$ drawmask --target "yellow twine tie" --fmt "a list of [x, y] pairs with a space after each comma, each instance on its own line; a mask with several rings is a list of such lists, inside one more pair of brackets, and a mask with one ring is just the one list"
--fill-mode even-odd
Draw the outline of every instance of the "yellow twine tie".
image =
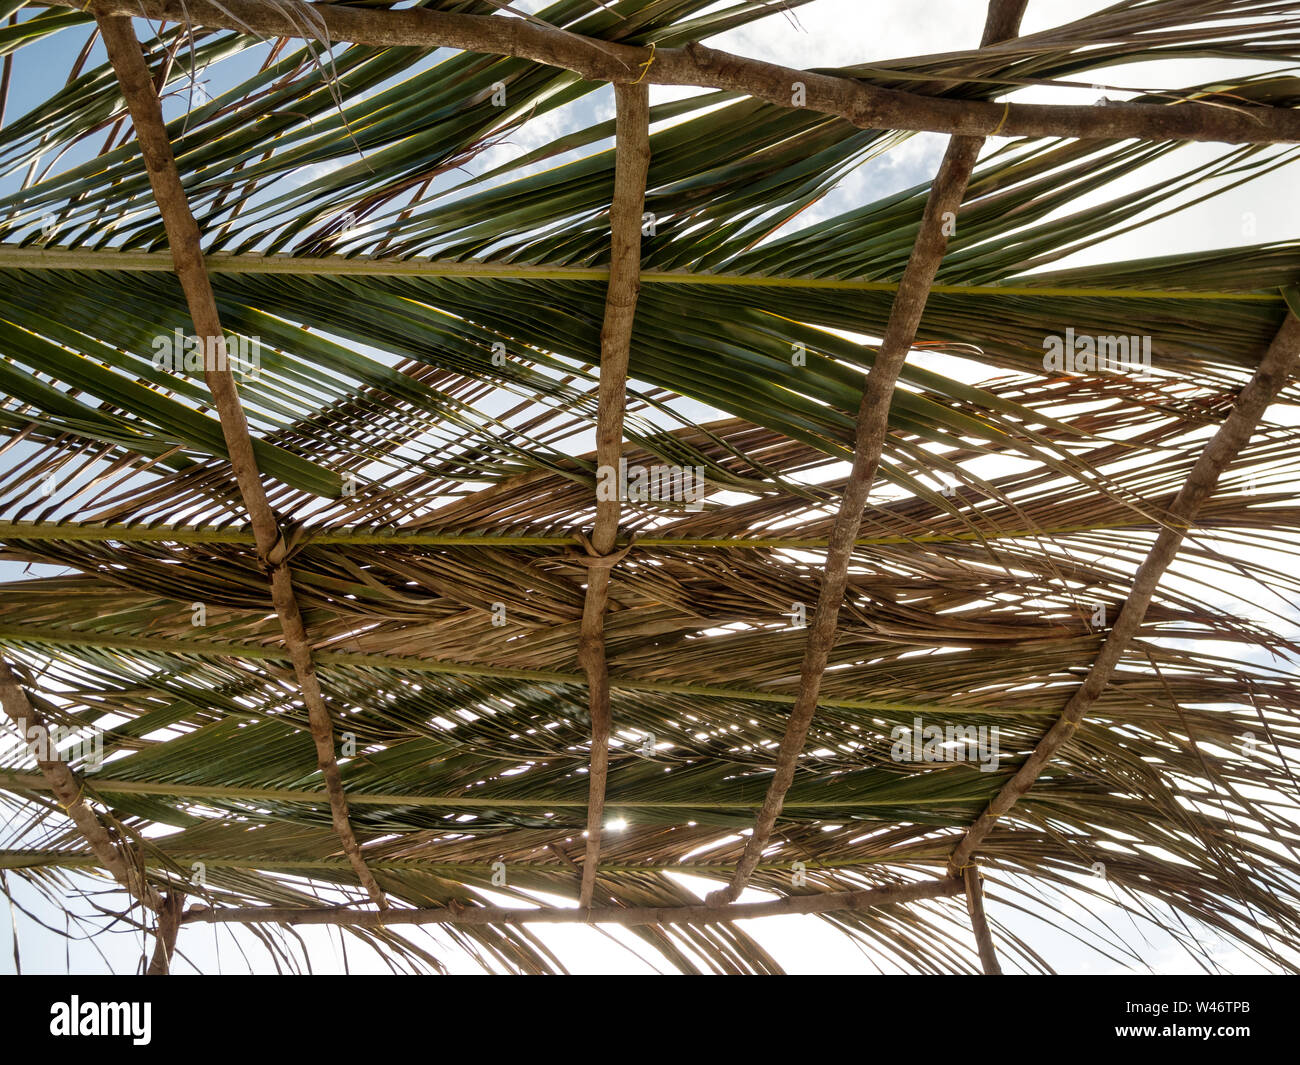
[[997, 136], [1006, 123], [1009, 116], [1010, 103], [1008, 100], [1004, 105], [1004, 113], [998, 125], [988, 136]]
[[76, 797], [69, 804], [65, 805], [60, 802], [61, 807], [67, 812], [74, 806], [80, 802], [84, 794], [85, 788], [85, 781], [83, 780], [79, 791]]
[[654, 42], [650, 42], [650, 46], [651, 54], [649, 59], [645, 63], [641, 64], [642, 70], [641, 74], [632, 84], [639, 84], [646, 76], [650, 67], [654, 61], [655, 57], [655, 50], [656, 46]]

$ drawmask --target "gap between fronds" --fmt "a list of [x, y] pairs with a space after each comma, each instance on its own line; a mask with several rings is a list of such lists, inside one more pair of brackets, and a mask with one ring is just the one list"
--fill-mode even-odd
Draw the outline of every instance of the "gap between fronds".
[[948, 877], [882, 888], [790, 896], [769, 901], [719, 906], [704, 904], [658, 907], [596, 907], [523, 909], [485, 906], [390, 909], [382, 912], [332, 908], [308, 909], [290, 907], [192, 908], [184, 914], [183, 923], [257, 924], [272, 923], [291, 925], [328, 924], [375, 928], [403, 925], [513, 926], [531, 924], [703, 925], [791, 914], [812, 914], [866, 910], [882, 906], [959, 895], [966, 889], [961, 879]]
[[[640, 286], [642, 216], [650, 157], [648, 85], [616, 84], [616, 159], [614, 187], [610, 212], [611, 262], [602, 328], [596, 434], [597, 472], [618, 469], [622, 452], [626, 389], [636, 305]], [[580, 906], [590, 907], [598, 868], [607, 781], [611, 723], [610, 690], [604, 632], [612, 567], [627, 551], [615, 553], [621, 509], [620, 491], [602, 500], [600, 489], [608, 480], [597, 475], [596, 514], [587, 557], [588, 573], [579, 644], [579, 660], [587, 676], [591, 735], [587, 840], [580, 887]]]
[[[952, 135], [1216, 141], [1259, 144], [1300, 141], [1300, 112], [1287, 108], [1222, 105], [1189, 100], [1173, 104], [1051, 105], [998, 103], [928, 96], [869, 84], [855, 78], [816, 73], [713, 50], [697, 43], [664, 49], [618, 44], [519, 19], [435, 11], [422, 8], [391, 10], [326, 3], [266, 3], [261, 0], [100, 0], [91, 7], [97, 16], [141, 17], [248, 34], [387, 47], [445, 47], [486, 54], [513, 56], [576, 72], [588, 81], [695, 86], [745, 94], [784, 107], [792, 107], [796, 85], [803, 86], [803, 108], [844, 118], [860, 128], [927, 131]], [[83, 0], [44, 0], [47, 4], [84, 10]]]
[[[800, 684], [786, 730], [777, 753], [773, 777], [730, 884], [708, 896], [711, 903], [734, 902], [742, 893], [770, 840], [785, 797], [792, 783], [817, 706], [820, 687], [837, 634], [838, 617], [845, 597], [849, 567], [866, 503], [883, 452], [893, 392], [913, 342], [972, 172], [984, 141], [981, 137], [952, 137], [928, 195], [916, 240], [892, 306], [879, 351], [869, 372], [857, 416], [853, 462], [831, 533], [821, 585], [801, 667]], [[982, 46], [1015, 32], [1029, 0], [990, 0]]]
[[308, 714], [319, 767], [328, 793], [333, 825], [353, 869], [372, 901], [382, 909], [388, 905], [385, 895], [365, 863], [349, 819], [347, 803], [336, 757], [333, 724], [317, 679], [307, 635], [285, 558], [287, 550], [263, 487], [248, 426], [232, 373], [223, 358], [211, 360], [212, 355], [224, 355], [224, 336], [200, 245], [200, 234], [180, 180], [150, 71], [129, 18], [95, 13], [101, 37], [123, 93], [167, 235], [175, 269], [197, 332], [211, 361], [204, 375], [216, 406], [237, 484], [251, 523], [259, 559], [267, 572], [272, 598]]
[[954, 874], [970, 865], [978, 848], [998, 821], [1028, 792], [1054, 754], [1070, 739], [1090, 707], [1104, 691], [1122, 656], [1138, 632], [1160, 580], [1173, 561], [1201, 506], [1210, 498], [1221, 475], [1249, 441], [1262, 416], [1300, 365], [1300, 319], [1289, 312], [1250, 381], [1242, 390], [1232, 410], [1203, 451], [1168, 511], [1167, 522], [1135, 575], [1133, 587], [1084, 682], [1067, 703], [1058, 720], [961, 839], [949, 859], [949, 870]]

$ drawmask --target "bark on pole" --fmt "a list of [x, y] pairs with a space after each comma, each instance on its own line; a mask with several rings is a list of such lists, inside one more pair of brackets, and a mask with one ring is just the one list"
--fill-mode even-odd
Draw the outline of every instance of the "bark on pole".
[[[596, 441], [597, 470], [617, 473], [622, 451], [627, 376], [640, 277], [642, 219], [650, 154], [648, 85], [616, 84], [616, 170], [610, 214], [611, 262], [602, 330]], [[587, 836], [579, 900], [581, 907], [590, 907], [597, 873], [603, 824], [611, 721], [609, 678], [605, 652], [604, 621], [608, 607], [611, 568], [620, 556], [613, 554], [622, 506], [618, 490], [608, 499], [597, 499], [578, 656], [588, 681], [591, 734]]]
[[[954, 137], [950, 142], [927, 199], [916, 241], [894, 300], [880, 349], [867, 379], [857, 416], [853, 463], [832, 530], [818, 598], [802, 662], [799, 691], [777, 754], [774, 774], [730, 885], [709, 895], [711, 903], [734, 901], [743, 891], [768, 844], [794, 776], [817, 706], [820, 685], [836, 638], [838, 618], [847, 587], [848, 569], [868, 496], [883, 450], [894, 388], [914, 340], [976, 160], [984, 142], [982, 138]], [[1028, 0], [991, 0], [985, 31], [985, 45], [993, 34], [1014, 33]]]
[[179, 929], [183, 915], [185, 896], [178, 891], [174, 891], [162, 897], [162, 904], [158, 912], [158, 923], [155, 942], [155, 948], [146, 975], [169, 975]]
[[286, 549], [262, 484], [249, 429], [233, 376], [224, 359], [224, 336], [201, 248], [200, 235], [179, 177], [152, 77], [129, 17], [107, 16], [97, 9], [96, 16], [104, 45], [123, 92], [140, 145], [151, 186], [164, 223], [175, 268], [198, 336], [203, 340], [205, 353], [216, 352], [221, 357], [207, 361], [205, 378], [214, 399], [236, 480], [252, 525], [258, 556], [268, 572], [272, 598], [307, 709], [319, 766], [329, 798], [333, 825], [358, 879], [377, 906], [387, 907], [385, 896], [364, 861], [351, 824], [337, 761], [332, 721], [318, 683], [289, 568], [285, 564]]
[[1000, 819], [1028, 792], [1054, 754], [1068, 741], [1091, 706], [1103, 692], [1124, 653], [1139, 630], [1160, 579], [1172, 563], [1200, 507], [1211, 497], [1219, 478], [1250, 439], [1264, 413], [1300, 365], [1300, 321], [1289, 311], [1253, 376], [1240, 393], [1235, 406], [1199, 457], [1169, 510], [1167, 522], [1135, 576], [1133, 587], [1085, 680], [1069, 700], [1058, 720], [959, 842], [949, 859], [949, 872], [956, 873], [969, 865], [979, 846]]
[[[805, 108], [843, 118], [862, 128], [928, 131], [957, 136], [1052, 137], [1212, 141], [1261, 144], [1300, 141], [1300, 111], [1290, 108], [1231, 106], [1195, 101], [1160, 104], [1065, 105], [1005, 104], [934, 97], [876, 86], [854, 78], [816, 73], [726, 53], [694, 43], [681, 48], [652, 49], [611, 43], [518, 19], [414, 9], [386, 10], [326, 3], [272, 4], [257, 0], [99, 0], [91, 6], [97, 15], [133, 16], [245, 33], [387, 47], [444, 47], [494, 55], [517, 56], [576, 72], [588, 80], [692, 86], [737, 92], [789, 108], [795, 82], [805, 85]], [[82, 10], [80, 0], [46, 0], [51, 5]]]
[[965, 894], [968, 912], [971, 922], [983, 970], [986, 975], [1002, 975], [992, 936], [985, 913], [983, 902], [982, 879], [978, 869], [973, 864], [964, 871]]

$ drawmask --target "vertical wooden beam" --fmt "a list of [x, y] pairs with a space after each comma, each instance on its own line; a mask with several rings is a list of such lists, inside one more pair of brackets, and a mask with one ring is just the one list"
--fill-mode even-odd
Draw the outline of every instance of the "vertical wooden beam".
[[1300, 365], [1300, 320], [1289, 311], [1251, 380], [1242, 390], [1233, 409], [1199, 457], [1170, 508], [1167, 521], [1136, 575], [1129, 595], [1081, 687], [1071, 697], [1061, 715], [1028, 758], [962, 838], [949, 859], [949, 870], [954, 873], [970, 864], [977, 848], [996, 824], [1032, 786], [1056, 751], [1068, 741], [1089, 708], [1104, 691], [1124, 652], [1138, 632], [1161, 577], [1173, 561], [1200, 507], [1211, 497], [1220, 476], [1249, 441], [1266, 410]]
[[[163, 908], [163, 897], [144, 879], [144, 866], [135, 848], [124, 842], [120, 847], [111, 837], [105, 825], [84, 800], [84, 781], [65, 763], [54, 758], [38, 759], [38, 765], [55, 798], [87, 841], [98, 860], [123, 889], [149, 909], [159, 911]], [[50, 733], [47, 723], [33, 705], [9, 665], [0, 659], [0, 704], [26, 739], [32, 729], [37, 729], [46, 737], [47, 755], [56, 753], [49, 749]]]
[[[880, 348], [867, 380], [857, 416], [853, 463], [832, 530], [819, 595], [802, 662], [799, 689], [777, 756], [774, 774], [731, 882], [707, 897], [715, 904], [735, 901], [746, 886], [769, 841], [794, 776], [817, 705], [820, 686], [837, 634], [837, 624], [847, 585], [848, 568], [867, 499], [882, 454], [894, 387], [913, 343], [954, 223], [984, 138], [959, 136], [952, 137], [927, 199], [916, 241], [894, 300]], [[982, 44], [994, 43], [994, 34], [1013, 35], [1028, 0], [991, 0]]]
[[336, 758], [333, 724], [318, 683], [290, 571], [284, 560], [286, 549], [263, 487], [248, 426], [233, 376], [224, 359], [224, 336], [201, 247], [200, 234], [178, 174], [155, 86], [129, 17], [95, 15], [101, 35], [128, 106], [154, 194], [163, 219], [174, 264], [198, 336], [204, 340], [205, 350], [223, 357], [209, 361], [205, 376], [216, 406], [236, 480], [250, 518], [259, 557], [269, 576], [272, 599], [307, 709], [319, 766], [329, 798], [333, 825], [354, 872], [376, 906], [387, 908], [386, 898], [364, 860], [350, 822], [347, 803]]
[[967, 906], [982, 966], [986, 975], [1002, 975], [991, 932], [986, 917], [983, 904], [982, 879], [977, 867], [973, 863], [964, 870], [965, 893]]
[[171, 971], [170, 967], [183, 914], [185, 897], [183, 893], [174, 890], [162, 897], [162, 905], [158, 913], [158, 923], [154, 951], [145, 975], [169, 975]]
[[[642, 217], [650, 156], [648, 85], [642, 84], [616, 84], [616, 163], [614, 189], [610, 213], [611, 261], [601, 338], [596, 451], [598, 467], [617, 470], [622, 453], [626, 385], [635, 312], [640, 285]], [[578, 656], [588, 679], [591, 734], [587, 839], [580, 892], [580, 907], [591, 907], [597, 872], [604, 814], [611, 718], [604, 632], [612, 564], [622, 555], [614, 554], [622, 503], [615, 491], [613, 499], [597, 499]]]

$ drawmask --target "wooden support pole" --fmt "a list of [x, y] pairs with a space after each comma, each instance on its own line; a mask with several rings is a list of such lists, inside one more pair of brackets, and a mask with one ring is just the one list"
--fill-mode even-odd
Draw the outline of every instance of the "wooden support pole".
[[579, 904], [590, 907], [597, 873], [603, 823], [611, 724], [610, 689], [605, 651], [604, 622], [608, 607], [611, 568], [627, 551], [615, 552], [621, 508], [620, 494], [600, 491], [618, 471], [622, 450], [627, 377], [640, 276], [642, 217], [650, 156], [648, 85], [616, 84], [616, 171], [610, 215], [611, 260], [602, 330], [596, 442], [598, 474], [596, 516], [587, 560], [589, 564], [578, 655], [588, 679], [591, 736], [587, 835]]
[[965, 893], [967, 907], [983, 970], [986, 975], [1002, 975], [992, 936], [985, 913], [983, 902], [982, 879], [977, 867], [972, 864], [963, 871], [963, 877], [966, 888]]
[[376, 905], [386, 907], [385, 895], [366, 866], [349, 819], [346, 799], [336, 758], [333, 725], [317, 679], [309, 645], [285, 557], [287, 550], [261, 481], [251, 437], [233, 375], [225, 360], [224, 336], [200, 244], [200, 234], [179, 178], [154, 83], [129, 17], [96, 15], [102, 39], [126, 99], [149, 178], [166, 230], [176, 272], [208, 360], [205, 377], [217, 408], [228, 452], [254, 534], [258, 555], [268, 573], [272, 599], [307, 709], [318, 763], [329, 797], [333, 824], [357, 877]]
[[[697, 43], [658, 50], [612, 43], [519, 19], [443, 12], [420, 8], [388, 10], [328, 3], [275, 4], [252, 0], [98, 0], [92, 7], [97, 14], [161, 19], [193, 26], [272, 36], [385, 47], [451, 48], [494, 55], [516, 56], [575, 72], [588, 80], [701, 87], [739, 93], [790, 108], [795, 85], [803, 85], [804, 108], [843, 118], [861, 128], [930, 131], [954, 136], [1063, 137], [1116, 140], [1129, 138], [1263, 144], [1300, 141], [1300, 111], [1289, 108], [1234, 106], [1191, 100], [1170, 104], [1059, 105], [1009, 104], [929, 96], [870, 84], [859, 79], [792, 68], [711, 49]], [[82, 0], [46, 0], [48, 4], [82, 10]]]
[[84, 800], [84, 781], [66, 764], [54, 757], [48, 724], [33, 705], [8, 664], [0, 659], [0, 704], [25, 738], [30, 740], [34, 732], [43, 738], [46, 757], [38, 759], [38, 766], [53, 795], [87, 841], [98, 861], [124, 890], [149, 909], [159, 911], [163, 908], [163, 897], [145, 880], [144, 867], [135, 848], [126, 842], [116, 843], [99, 817]]
[[[857, 417], [853, 462], [832, 530], [818, 598], [802, 662], [799, 691], [777, 754], [774, 774], [730, 885], [710, 895], [710, 902], [734, 901], [741, 894], [769, 841], [794, 776], [817, 707], [820, 687], [837, 635], [838, 616], [845, 597], [849, 567], [865, 506], [883, 451], [894, 389], [916, 334], [983, 140], [969, 137], [952, 138], [927, 198], [918, 235], [893, 304], [879, 352], [869, 372]], [[985, 31], [985, 45], [995, 33], [1014, 32], [1028, 0], [991, 0]]]
[[1029, 791], [1055, 753], [1071, 738], [1086, 713], [1106, 688], [1125, 651], [1137, 635], [1160, 579], [1173, 561], [1200, 507], [1209, 500], [1220, 476], [1249, 441], [1266, 410], [1300, 366], [1300, 320], [1289, 312], [1251, 380], [1242, 390], [1233, 409], [1203, 451], [1169, 510], [1168, 520], [1136, 574], [1129, 596], [1080, 688], [1075, 691], [1056, 722], [959, 842], [949, 859], [949, 871], [954, 873], [965, 868], [996, 823]]

